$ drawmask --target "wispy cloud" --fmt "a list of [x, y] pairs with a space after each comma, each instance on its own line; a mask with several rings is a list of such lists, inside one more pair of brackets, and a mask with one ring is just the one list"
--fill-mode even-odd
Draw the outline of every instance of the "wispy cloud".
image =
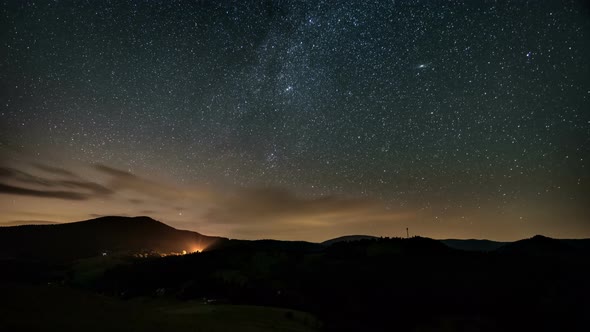
[[70, 171], [66, 170], [62, 168], [46, 165], [39, 163], [32, 163], [32, 165], [38, 169], [51, 174], [56, 175], [68, 177], [74, 177], [72, 178], [78, 177], [76, 174]]
[[[13, 185], [7, 185], [8, 187], [15, 188], [21, 187], [23, 185], [31, 185], [38, 188], [20, 188], [23, 189], [27, 189], [24, 191], [18, 191], [26, 195], [26, 190], [49, 192], [47, 193], [57, 192], [62, 193], [71, 190], [72, 195], [78, 193], [78, 194], [88, 197], [95, 195], [109, 195], [114, 192], [102, 185], [93, 182], [81, 180], [77, 177], [73, 179], [55, 179], [43, 177], [8, 167], [0, 167], [0, 177], [17, 184]], [[56, 191], [39, 190], [41, 189], [37, 187], [50, 188], [56, 189]], [[60, 175], [73, 174], [64, 170]], [[41, 166], [38, 163], [36, 167]], [[81, 190], [82, 192], [77, 192], [77, 190]]]
[[0, 224], [0, 228], [2, 226], [10, 226], [29, 225], [43, 225], [58, 224], [58, 222], [43, 220], [10, 220], [12, 221], [3, 222]]
[[201, 190], [194, 188], [187, 189], [161, 183], [135, 175], [131, 173], [101, 164], [95, 164], [94, 169], [110, 177], [107, 186], [110, 190], [117, 191], [130, 191], [154, 198], [169, 201], [204, 199], [209, 196], [213, 192], [205, 190]]
[[38, 190], [9, 185], [0, 183], [0, 193], [5, 194], [28, 196], [48, 198], [53, 198], [69, 200], [84, 200], [88, 199], [88, 195], [83, 194], [75, 192], [65, 191]]

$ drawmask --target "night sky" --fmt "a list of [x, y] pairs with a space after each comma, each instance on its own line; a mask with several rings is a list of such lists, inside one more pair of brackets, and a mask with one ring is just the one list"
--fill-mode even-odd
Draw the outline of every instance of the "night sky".
[[405, 236], [407, 226], [411, 234], [439, 238], [479, 238], [514, 240], [538, 234], [566, 238], [590, 237], [590, 9], [581, 1], [29, 1], [2, 1], [0, 29], [0, 225], [76, 221], [103, 215], [148, 215], [176, 227], [235, 238], [268, 238], [319, 241], [346, 234]]

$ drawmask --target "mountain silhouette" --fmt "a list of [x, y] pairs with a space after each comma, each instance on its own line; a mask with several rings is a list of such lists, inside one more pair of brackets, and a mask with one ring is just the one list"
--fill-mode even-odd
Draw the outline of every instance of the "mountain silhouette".
[[146, 252], [171, 253], [201, 251], [220, 241], [227, 240], [223, 238], [206, 236], [193, 231], [179, 230], [151, 218], [143, 216], [132, 217], [108, 216], [89, 220], [70, 223], [47, 225], [29, 225], [5, 227], [0, 227], [0, 258], [14, 258], [68, 260], [120, 252], [131, 253]]
[[566, 240], [555, 239], [536, 234], [534, 237], [509, 243], [497, 249], [498, 252], [505, 254], [512, 254], [536, 256], [556, 256], [576, 254], [582, 252], [577, 248], [569, 244], [568, 244]]
[[378, 237], [367, 235], [345, 235], [347, 236], [343, 236], [327, 240], [321, 243], [322, 245], [329, 246], [336, 243], [343, 242], [349, 242], [362, 240], [371, 239], [375, 239]]

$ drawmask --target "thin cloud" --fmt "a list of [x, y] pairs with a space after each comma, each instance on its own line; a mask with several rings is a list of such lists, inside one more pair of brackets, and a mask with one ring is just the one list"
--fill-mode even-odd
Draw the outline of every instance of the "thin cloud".
[[9, 194], [16, 195], [37, 197], [50, 198], [62, 199], [67, 200], [84, 200], [89, 199], [87, 195], [75, 192], [67, 191], [46, 191], [26, 188], [4, 184], [0, 183], [0, 194]]
[[93, 165], [97, 171], [110, 176], [107, 187], [114, 191], [120, 191], [124, 190], [133, 191], [151, 197], [167, 201], [190, 200], [199, 200], [208, 199], [213, 193], [212, 191], [202, 190], [196, 188], [186, 189], [160, 183], [134, 175], [128, 172], [100, 164]]
[[65, 169], [51, 166], [38, 163], [32, 163], [33, 166], [38, 169], [46, 172], [51, 174], [68, 177], [77, 178], [79, 177], [74, 173]]
[[0, 177], [10, 179], [22, 183], [37, 185], [44, 186], [52, 186], [51, 181], [22, 171], [7, 167], [0, 167]]
[[3, 227], [10, 226], [33, 225], [46, 225], [59, 224], [59, 222], [43, 220], [13, 220], [9, 221], [0, 223], [0, 227], [5, 226]]
[[99, 164], [97, 164], [93, 166], [97, 170], [112, 176], [114, 177], [123, 178], [138, 178], [138, 177], [128, 172], [117, 169], [105, 165]]
[[78, 179], [70, 180], [59, 180], [44, 178], [22, 171], [11, 168], [4, 167], [0, 167], [0, 177], [8, 179], [23, 184], [53, 188], [59, 188], [63, 189], [65, 188], [86, 190], [90, 192], [89, 194], [102, 195], [109, 195], [113, 193], [113, 191], [99, 184]]
[[73, 188], [85, 189], [90, 191], [97, 195], [109, 195], [115, 192], [114, 191], [106, 187], [96, 183], [90, 182], [78, 181], [64, 180], [62, 181], [55, 181], [56, 184], [61, 186]]

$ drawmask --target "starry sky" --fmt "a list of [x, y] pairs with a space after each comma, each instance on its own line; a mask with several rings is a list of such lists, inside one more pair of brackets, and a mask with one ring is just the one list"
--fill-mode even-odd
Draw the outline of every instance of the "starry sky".
[[103, 215], [148, 215], [173, 226], [206, 234], [249, 239], [262, 238], [319, 241], [346, 234], [405, 236], [407, 226], [411, 234], [439, 238], [480, 238], [514, 240], [538, 234], [566, 238], [590, 237], [590, 8], [582, 1], [324, 1], [13, 1], [0, 3], [0, 225], [77, 221]]

